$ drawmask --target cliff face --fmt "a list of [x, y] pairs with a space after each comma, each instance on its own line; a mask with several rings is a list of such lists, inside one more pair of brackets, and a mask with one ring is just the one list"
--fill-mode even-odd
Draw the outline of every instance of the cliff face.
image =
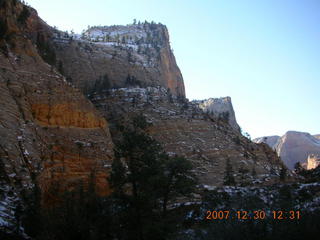
[[74, 35], [68, 36], [61, 32], [55, 31], [53, 45], [56, 51], [57, 57], [57, 66], [70, 82], [81, 89], [86, 93], [100, 89], [101, 84], [106, 88], [113, 88], [133, 86], [138, 86], [142, 87], [151, 86], [162, 86], [169, 89], [174, 95], [185, 97], [185, 92], [184, 85], [182, 76], [170, 47], [169, 40], [169, 36], [166, 26], [159, 24], [147, 23], [123, 26], [99, 27], [93, 27], [84, 32], [81, 36]]
[[293, 169], [295, 164], [299, 162], [304, 166], [309, 167], [308, 159], [308, 155], [312, 154], [316, 154], [316, 155], [320, 154], [320, 141], [316, 138], [308, 133], [292, 131], [288, 131], [286, 134], [281, 137], [275, 136], [264, 137], [253, 140], [258, 143], [261, 142], [267, 143], [268, 145], [277, 151], [277, 153], [281, 158], [289, 169]]
[[238, 183], [244, 185], [248, 184], [269, 183], [278, 178], [281, 162], [273, 151], [266, 145], [258, 145], [243, 137], [239, 132], [234, 130], [229, 124], [205, 113], [198, 107], [198, 104], [177, 98], [173, 96], [164, 88], [150, 88], [126, 88], [110, 90], [110, 91], [98, 94], [94, 94], [92, 101], [102, 114], [103, 112], [110, 123], [110, 128], [116, 142], [116, 137], [118, 133], [119, 126], [125, 126], [131, 117], [137, 114], [143, 114], [152, 125], [148, 129], [149, 134], [159, 141], [164, 147], [167, 152], [172, 155], [178, 154], [184, 156], [193, 162], [194, 167], [194, 171], [202, 184], [214, 186], [222, 184], [225, 173], [227, 159], [229, 159], [233, 166], [234, 174]]
[[[33, 43], [41, 36], [46, 36], [46, 33], [38, 33], [40, 28], [47, 29], [43, 22], [36, 16], [36, 11], [16, 1], [1, 1], [0, 16], [1, 27], [0, 46], [0, 88], [1, 92], [0, 101], [1, 106], [0, 111], [0, 160], [1, 184], [10, 188], [19, 198], [21, 189], [27, 190], [33, 188], [34, 184], [38, 182], [43, 194], [43, 204], [54, 200], [49, 193], [73, 189], [81, 183], [86, 186], [92, 178], [96, 185], [98, 194], [108, 194], [107, 169], [113, 156], [113, 145], [106, 120], [97, 112], [92, 104], [85, 98], [81, 92], [70, 85], [61, 74], [43, 60], [39, 53], [48, 55], [51, 51]], [[39, 43], [46, 44], [45, 37]]]
[[319, 166], [320, 164], [320, 155], [318, 155], [310, 154], [309, 156], [308, 154], [307, 165], [307, 170], [313, 169]]
[[226, 97], [222, 98], [211, 98], [206, 100], [194, 101], [195, 103], [199, 104], [199, 107], [205, 112], [213, 115], [217, 118], [224, 120], [230, 124], [230, 126], [234, 128], [235, 130], [240, 131], [240, 128], [236, 120], [235, 114], [230, 97]]

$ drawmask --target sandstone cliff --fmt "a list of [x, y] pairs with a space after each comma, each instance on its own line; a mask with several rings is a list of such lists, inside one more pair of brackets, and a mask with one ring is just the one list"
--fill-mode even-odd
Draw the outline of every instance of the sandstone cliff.
[[307, 170], [313, 169], [319, 166], [320, 164], [320, 155], [318, 155], [310, 154], [309, 156], [308, 154], [307, 165]]
[[[35, 10], [25, 6], [18, 1], [0, 1], [0, 22], [1, 26], [0, 45], [0, 88], [1, 92], [0, 101], [0, 176], [1, 200], [6, 199], [14, 205], [3, 204], [9, 208], [1, 208], [1, 217], [6, 216], [4, 223], [11, 223], [9, 214], [3, 215], [6, 211], [13, 214], [18, 203], [24, 205], [21, 201], [21, 191], [29, 191], [37, 183], [42, 191], [44, 204], [54, 201], [58, 192], [73, 189], [82, 184], [86, 187], [91, 179], [96, 183], [96, 189], [99, 194], [108, 194], [107, 171], [113, 157], [113, 145], [106, 120], [97, 112], [91, 102], [77, 89], [71, 86], [62, 75], [44, 61], [40, 54], [48, 55], [51, 51], [33, 43], [37, 40], [37, 35], [45, 36], [45, 33], [38, 32], [40, 27], [47, 28], [37, 16]], [[45, 38], [40, 43], [46, 44]]]
[[146, 23], [123, 26], [95, 27], [90, 28], [80, 36], [76, 35], [69, 36], [58, 31], [54, 31], [53, 45], [57, 55], [57, 66], [70, 82], [87, 93], [100, 89], [102, 84], [104, 88], [115, 88], [131, 86], [138, 86], [142, 87], [159, 85], [169, 89], [174, 95], [185, 97], [185, 91], [182, 75], [176, 63], [175, 58], [170, 47], [168, 30], [163, 24]]
[[240, 128], [236, 120], [235, 114], [230, 97], [226, 97], [222, 98], [210, 98], [206, 100], [194, 101], [195, 103], [199, 104], [199, 107], [205, 112], [213, 115], [217, 118], [224, 120], [229, 123], [231, 127], [233, 127], [235, 130], [240, 131]]

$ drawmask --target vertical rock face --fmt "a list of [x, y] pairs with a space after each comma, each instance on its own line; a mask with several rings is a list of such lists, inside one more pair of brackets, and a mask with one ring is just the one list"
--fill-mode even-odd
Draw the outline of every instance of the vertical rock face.
[[[39, 54], [41, 52], [48, 56], [50, 52], [45, 38], [38, 38], [37, 47], [34, 43], [37, 39], [37, 34], [46, 34], [37, 32], [40, 28], [47, 29], [43, 22], [37, 17], [35, 10], [25, 6], [18, 1], [1, 1], [0, 12], [1, 31], [0, 42], [0, 135], [0, 183], [9, 186], [19, 199], [21, 189], [32, 189], [35, 183], [39, 184], [43, 194], [43, 204], [56, 200], [49, 193], [74, 189], [82, 184], [86, 187], [92, 179], [96, 184], [96, 189], [99, 194], [107, 194], [109, 190], [107, 181], [108, 169], [113, 157], [113, 145], [106, 120], [97, 112], [91, 102], [87, 100], [79, 90], [73, 87], [51, 66], [47, 64]], [[47, 61], [55, 61], [54, 55], [47, 59]]]
[[211, 114], [218, 118], [223, 119], [229, 123], [235, 130], [240, 131], [240, 128], [236, 120], [235, 114], [230, 97], [225, 97], [223, 98], [210, 98], [206, 100], [195, 101], [204, 112]]
[[313, 169], [319, 166], [320, 164], [320, 155], [318, 155], [310, 154], [309, 156], [308, 154], [307, 165], [307, 170]]
[[161, 86], [170, 89], [171, 93], [177, 96], [185, 97], [185, 90], [182, 75], [177, 65], [169, 43], [169, 35], [166, 27], [161, 24], [147, 23], [123, 26], [93, 27], [84, 32], [81, 36], [67, 36], [63, 33], [56, 31], [53, 45], [56, 51], [58, 61], [57, 66], [72, 83], [87, 93], [98, 90], [103, 82], [103, 88], [115, 88], [133, 86], [138, 86], [142, 87], [151, 86]]
[[[313, 154], [320, 155], [320, 140], [316, 138], [308, 133], [293, 131], [289, 131], [281, 137], [275, 136], [264, 137], [253, 140], [258, 143], [261, 142], [267, 143], [268, 145], [277, 151], [277, 153], [281, 158], [289, 169], [293, 169], [295, 164], [299, 161], [302, 165], [309, 166], [308, 159], [308, 155]], [[276, 143], [275, 142], [276, 139], [278, 139]]]

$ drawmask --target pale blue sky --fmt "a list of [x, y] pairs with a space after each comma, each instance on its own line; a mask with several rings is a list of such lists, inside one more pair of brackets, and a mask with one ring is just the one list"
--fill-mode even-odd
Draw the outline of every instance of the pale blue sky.
[[190, 100], [195, 99], [203, 99], [211, 97], [231, 96], [238, 122], [242, 128], [254, 137], [273, 134], [282, 135], [288, 130], [306, 131], [312, 134], [320, 133], [320, 0], [314, 0], [205, 0], [86, 0], [57, 0], [53, 1], [45, 0], [27, 0], [29, 4], [38, 10], [39, 15], [49, 24], [57, 26], [60, 30], [72, 30], [80, 32], [89, 25], [108, 25], [132, 23], [132, 19], [160, 22], [168, 26], [170, 35], [171, 45], [184, 78], [187, 96]]

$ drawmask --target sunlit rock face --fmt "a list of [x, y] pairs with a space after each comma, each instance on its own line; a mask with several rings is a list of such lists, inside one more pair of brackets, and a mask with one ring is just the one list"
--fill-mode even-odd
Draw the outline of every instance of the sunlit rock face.
[[[79, 90], [75, 88], [52, 66], [48, 64], [40, 54], [40, 41], [44, 46], [50, 35], [50, 27], [39, 18], [35, 10], [24, 6], [18, 1], [1, 1], [0, 12], [1, 20], [6, 23], [5, 37], [0, 37], [0, 101], [1, 105], [0, 112], [0, 199], [7, 199], [8, 204], [14, 209], [14, 205], [20, 200], [22, 190], [29, 191], [37, 184], [41, 188], [43, 204], [46, 205], [55, 200], [49, 193], [55, 192], [57, 197], [58, 193], [73, 189], [81, 184], [86, 188], [91, 180], [95, 182], [97, 194], [105, 195], [110, 192], [107, 180], [108, 173], [113, 157], [113, 143], [109, 131], [108, 123], [87, 98]], [[24, 8], [28, 9], [30, 16], [23, 23], [17, 20]], [[2, 212], [2, 207], [0, 207], [0, 216], [4, 216]], [[9, 215], [7, 221], [12, 221]]]
[[308, 154], [307, 164], [307, 168], [308, 170], [313, 169], [319, 166], [320, 164], [320, 155], [318, 155], [310, 154], [309, 156]]
[[221, 98], [210, 98], [206, 100], [197, 100], [193, 102], [197, 103], [202, 110], [207, 113], [212, 114], [216, 117], [226, 121], [230, 124], [230, 126], [234, 128], [235, 130], [240, 131], [240, 128], [236, 120], [235, 114], [230, 97], [225, 97]]
[[115, 88], [133, 86], [147, 87], [148, 86], [161, 86], [170, 90], [173, 95], [184, 97], [185, 92], [183, 79], [170, 46], [168, 30], [163, 24], [146, 23], [135, 24], [123, 26], [116, 26], [94, 27], [90, 28], [81, 35], [74, 35], [66, 37], [64, 33], [55, 31], [53, 45], [56, 51], [58, 64], [57, 65], [70, 82], [87, 93], [98, 89], [97, 84], [100, 80], [104, 81], [106, 88]]
[[[293, 131], [289, 131], [281, 137], [276, 136], [264, 137], [253, 140], [258, 143], [261, 142], [267, 143], [269, 146], [276, 150], [277, 153], [281, 158], [289, 169], [293, 169], [295, 164], [299, 162], [304, 166], [309, 166], [308, 160], [308, 156], [311, 154], [320, 155], [320, 140], [313, 136], [308, 133]], [[275, 142], [276, 139], [278, 139], [276, 143]]]

